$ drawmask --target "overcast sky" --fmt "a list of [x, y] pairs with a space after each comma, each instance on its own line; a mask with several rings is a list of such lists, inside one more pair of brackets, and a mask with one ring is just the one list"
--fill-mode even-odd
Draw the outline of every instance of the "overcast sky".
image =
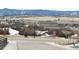
[[79, 0], [0, 0], [0, 9], [4, 8], [17, 9], [41, 9], [54, 10], [79, 10]]

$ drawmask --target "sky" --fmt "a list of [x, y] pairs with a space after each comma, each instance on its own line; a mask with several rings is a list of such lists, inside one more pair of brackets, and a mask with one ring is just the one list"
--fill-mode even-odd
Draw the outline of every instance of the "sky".
[[6, 8], [15, 9], [38, 9], [51, 10], [64, 10], [62, 11], [67, 10], [79, 10], [79, 0], [0, 0], [0, 9]]

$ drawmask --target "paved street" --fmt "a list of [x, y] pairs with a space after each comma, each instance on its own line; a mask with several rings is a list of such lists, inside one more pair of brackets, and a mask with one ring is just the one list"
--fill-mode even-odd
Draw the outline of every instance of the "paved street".
[[[72, 48], [65, 46], [57, 44], [59, 43], [63, 43], [61, 42], [65, 43], [64, 39], [65, 41], [65, 39], [56, 38], [48, 37], [44, 38], [40, 37], [33, 38], [35, 37], [27, 37], [21, 36], [17, 35], [19, 36], [15, 35], [17, 36], [6, 36], [8, 39], [8, 45], [2, 50], [67, 50], [72, 49]], [[57, 43], [56, 44], [56, 42], [57, 42]]]
[[38, 41], [34, 40], [36, 41], [32, 40], [9, 40], [8, 43], [9, 41], [8, 45], [3, 49], [6, 50], [64, 50], [62, 49], [67, 50], [67, 48], [62, 47], [56, 44], [50, 44], [53, 42], [47, 41], [41, 41], [43, 40], [40, 41], [36, 40]]

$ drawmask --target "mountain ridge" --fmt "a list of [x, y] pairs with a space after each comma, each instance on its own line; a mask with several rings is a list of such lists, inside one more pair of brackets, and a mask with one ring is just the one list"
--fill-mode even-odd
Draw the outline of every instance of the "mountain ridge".
[[5, 9], [0, 9], [0, 16], [10, 16], [23, 15], [29, 15], [42, 16], [79, 16], [79, 11], [65, 11], [53, 10], [45, 10], [39, 9], [33, 10], [29, 10], [25, 9], [27, 10], [23, 9], [25, 10], [13, 9], [3, 8]]

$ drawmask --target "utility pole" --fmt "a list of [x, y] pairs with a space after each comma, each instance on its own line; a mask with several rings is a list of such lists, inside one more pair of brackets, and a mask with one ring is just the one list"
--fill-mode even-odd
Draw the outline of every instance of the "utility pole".
[[34, 39], [35, 37], [35, 21], [34, 23]]

